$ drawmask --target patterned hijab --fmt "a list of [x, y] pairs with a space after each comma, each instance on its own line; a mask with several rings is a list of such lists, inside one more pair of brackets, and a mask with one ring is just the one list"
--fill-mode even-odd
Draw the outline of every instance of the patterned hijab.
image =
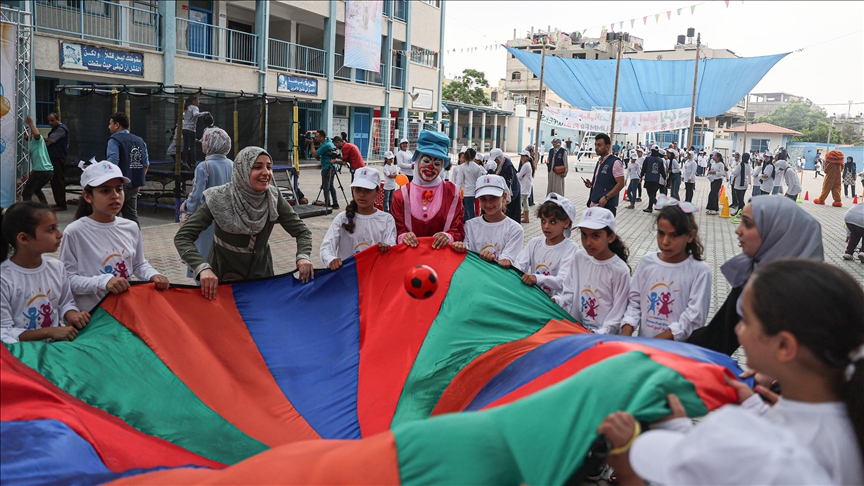
[[733, 288], [743, 285], [752, 273], [761, 266], [771, 261], [784, 258], [805, 258], [824, 261], [821, 227], [820, 223], [789, 198], [780, 196], [762, 195], [753, 198], [751, 202], [755, 224], [763, 243], [754, 258], [743, 253], [739, 254], [722, 265], [721, 270]]
[[272, 179], [267, 191], [261, 192], [255, 191], [250, 185], [250, 176], [252, 168], [258, 156], [263, 155], [270, 156], [263, 148], [253, 146], [241, 150], [234, 161], [232, 179], [230, 183], [204, 190], [204, 196], [207, 204], [218, 226], [227, 233], [238, 234], [255, 235], [262, 230], [268, 221], [278, 219], [277, 202], [280, 195]]
[[212, 128], [210, 129], [206, 129], [202, 137], [202, 148], [206, 155], [213, 155], [217, 154], [226, 155], [230, 152], [232, 143], [228, 134], [223, 130], [219, 128]]

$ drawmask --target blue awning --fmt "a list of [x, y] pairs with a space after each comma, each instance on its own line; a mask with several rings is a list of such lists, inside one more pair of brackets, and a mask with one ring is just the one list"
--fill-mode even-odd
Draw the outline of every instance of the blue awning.
[[[626, 112], [665, 110], [690, 107], [692, 103], [694, 60], [670, 61], [641, 60], [622, 58], [620, 68], [617, 107]], [[750, 58], [700, 59], [697, 93], [696, 115], [702, 117], [714, 117], [727, 111], [744, 98], [774, 65], [789, 53]], [[611, 108], [614, 95], [616, 59], [603, 60], [568, 59], [547, 55], [545, 62], [544, 84], [571, 105], [587, 111], [598, 106]], [[506, 47], [508, 51], [536, 75], [540, 76], [541, 54], [527, 52], [523, 50]]]

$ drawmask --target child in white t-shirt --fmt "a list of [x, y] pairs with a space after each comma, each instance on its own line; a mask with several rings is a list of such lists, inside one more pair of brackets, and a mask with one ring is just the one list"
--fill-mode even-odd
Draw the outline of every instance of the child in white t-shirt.
[[533, 179], [535, 171], [533, 159], [527, 150], [523, 150], [520, 154], [520, 165], [517, 174], [520, 186], [520, 191], [522, 223], [529, 223], [529, 200], [532, 188]]
[[550, 193], [544, 203], [539, 206], [536, 213], [544, 235], [533, 238], [521, 251], [514, 262], [514, 266], [523, 273], [522, 282], [527, 285], [537, 285], [559, 305], [563, 307], [564, 273], [571, 259], [579, 247], [570, 239], [571, 229], [576, 212], [572, 202], [557, 193]]
[[129, 279], [133, 274], [143, 280], [156, 283], [156, 289], [163, 290], [169, 287], [169, 280], [152, 267], [145, 258], [140, 230], [135, 222], [117, 216], [122, 208], [124, 197], [124, 184], [131, 181], [122, 175], [119, 167], [106, 160], [86, 167], [81, 176], [82, 194], [75, 220], [68, 226], [60, 247], [60, 259], [63, 263], [78, 307], [89, 310], [94, 308], [108, 292], [118, 294], [129, 289]]
[[576, 226], [580, 230], [582, 247], [574, 256], [565, 272], [564, 293], [565, 309], [585, 327], [593, 332], [604, 334], [619, 334], [621, 322], [628, 305], [630, 286], [630, 269], [626, 262], [629, 256], [629, 250], [616, 233], [616, 225], [615, 216], [605, 208], [594, 207], [585, 210], [580, 221]]
[[[81, 312], [76, 305], [62, 263], [43, 254], [56, 252], [60, 244], [62, 236], [55, 213], [45, 204], [27, 201], [14, 204], [2, 213], [0, 227], [0, 302], [0, 334], [4, 343], [43, 340], [73, 340], [80, 329], [89, 322], [90, 316], [88, 312]], [[13, 252], [9, 258], [10, 248]]]
[[484, 214], [465, 223], [465, 242], [454, 242], [452, 246], [455, 251], [460, 252], [471, 251], [479, 253], [480, 258], [490, 262], [495, 262], [502, 267], [509, 268], [521, 249], [523, 237], [523, 231], [522, 226], [506, 216], [505, 210], [510, 198], [509, 188], [505, 179], [497, 175], [487, 175], [477, 178], [475, 195], [479, 202]]
[[637, 329], [640, 336], [683, 341], [696, 329], [704, 325], [709, 309], [711, 294], [711, 270], [702, 259], [703, 248], [698, 233], [698, 226], [693, 215], [698, 209], [692, 204], [665, 197], [658, 197], [657, 207], [661, 208], [656, 220], [658, 252], [648, 254], [642, 258], [631, 282], [628, 307], [622, 322], [621, 335], [630, 335]]
[[320, 251], [320, 258], [323, 264], [333, 270], [341, 268], [344, 260], [375, 244], [381, 252], [387, 252], [396, 242], [396, 230], [394, 217], [387, 212], [377, 210], [374, 206], [374, 202], [380, 190], [380, 175], [376, 169], [369, 167], [362, 167], [355, 172], [351, 188], [353, 198], [344, 211], [335, 217], [321, 244]]
[[394, 192], [397, 188], [396, 178], [399, 173], [399, 169], [395, 164], [395, 156], [392, 151], [387, 151], [384, 155], [385, 164], [383, 168], [384, 178], [384, 210], [389, 214]]

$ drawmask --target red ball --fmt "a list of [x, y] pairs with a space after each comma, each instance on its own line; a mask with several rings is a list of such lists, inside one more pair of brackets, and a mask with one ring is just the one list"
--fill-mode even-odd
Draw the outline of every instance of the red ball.
[[432, 296], [438, 290], [438, 280], [437, 273], [431, 267], [424, 265], [419, 265], [409, 269], [405, 276], [404, 283], [406, 291], [410, 296], [416, 299], [426, 299]]

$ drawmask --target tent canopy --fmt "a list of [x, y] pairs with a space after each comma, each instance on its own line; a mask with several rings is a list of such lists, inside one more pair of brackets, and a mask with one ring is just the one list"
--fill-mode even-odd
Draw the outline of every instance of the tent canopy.
[[[623, 58], [621, 62], [618, 92], [617, 107], [626, 112], [655, 111], [689, 107], [692, 103], [694, 60], [674, 61], [660, 61]], [[700, 59], [697, 89], [696, 115], [702, 117], [713, 117], [724, 113], [745, 97], [773, 66], [789, 53], [750, 58]], [[595, 107], [611, 107], [613, 103], [616, 63], [615, 59], [603, 60], [568, 59], [546, 55], [544, 84], [570, 104], [584, 110], [589, 110]], [[508, 51], [536, 75], [540, 77], [541, 54], [527, 52], [523, 50], [506, 47]]]

